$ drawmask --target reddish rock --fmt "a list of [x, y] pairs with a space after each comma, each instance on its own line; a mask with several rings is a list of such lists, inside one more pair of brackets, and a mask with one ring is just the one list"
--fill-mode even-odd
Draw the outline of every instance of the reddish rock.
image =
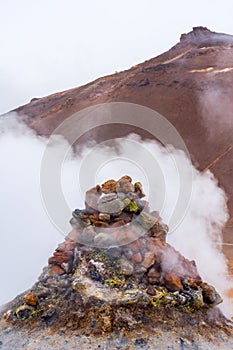
[[135, 253], [136, 253], [140, 250], [141, 246], [141, 243], [139, 239], [135, 240], [125, 246], [130, 249]]
[[72, 241], [70, 240], [66, 240], [66, 241], [58, 245], [58, 247], [56, 249], [57, 252], [72, 251], [73, 251], [76, 246], [77, 246], [77, 242]]
[[26, 304], [32, 306], [36, 306], [38, 302], [38, 298], [36, 294], [31, 292], [28, 293], [24, 295], [24, 300]]
[[113, 227], [117, 227], [124, 226], [126, 224], [124, 220], [122, 219], [116, 221], [110, 226]]
[[136, 254], [132, 256], [132, 260], [137, 263], [141, 263], [142, 261], [142, 256], [140, 252], [136, 253]]
[[99, 220], [99, 214], [98, 213], [94, 213], [90, 215], [89, 214], [89, 219], [90, 219], [92, 223]]
[[154, 254], [155, 258], [156, 261], [160, 263], [161, 263], [164, 252], [164, 250], [167, 244], [165, 241], [160, 238], [150, 238], [147, 243], [147, 247], [150, 252]]
[[49, 258], [49, 264], [55, 264], [60, 265], [60, 264], [68, 262], [73, 256], [73, 252], [71, 251], [59, 252], [61, 251], [55, 251], [52, 257]]
[[101, 221], [95, 221], [94, 224], [95, 227], [108, 228], [109, 226], [107, 222]]
[[149, 251], [150, 252], [146, 252], [143, 260], [142, 265], [143, 266], [147, 269], [153, 265], [155, 261], [154, 255], [153, 253]]
[[179, 277], [173, 274], [166, 272], [163, 276], [163, 283], [166, 287], [167, 288], [171, 291], [183, 291], [184, 288]]
[[58, 252], [56, 251], [54, 252], [54, 256], [58, 257], [60, 256], [66, 258], [66, 257], [68, 258], [73, 256], [73, 251], [69, 250], [61, 252], [59, 250]]
[[123, 220], [124, 222], [124, 224], [126, 224], [132, 221], [132, 214], [128, 212], [127, 213], [123, 212], [119, 215], [119, 216], [114, 218], [114, 222], [117, 222]]
[[56, 265], [52, 265], [50, 270], [52, 274], [59, 275], [61, 275], [65, 273], [65, 272], [60, 266]]

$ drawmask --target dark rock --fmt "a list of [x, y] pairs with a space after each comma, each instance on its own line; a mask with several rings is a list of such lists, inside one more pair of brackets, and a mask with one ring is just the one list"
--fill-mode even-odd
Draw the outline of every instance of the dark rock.
[[156, 295], [156, 290], [153, 286], [149, 286], [147, 290], [147, 294], [151, 295], [152, 296]]
[[41, 315], [41, 319], [42, 323], [46, 324], [46, 326], [52, 326], [56, 321], [58, 317], [58, 314], [56, 309], [52, 309], [50, 306], [49, 310], [45, 311], [44, 312], [42, 316]]
[[141, 338], [136, 338], [134, 343], [136, 347], [141, 349], [145, 350], [149, 349], [149, 347], [145, 339]]
[[24, 320], [29, 318], [33, 313], [35, 309], [34, 308], [34, 307], [27, 305], [22, 305], [18, 307], [15, 311], [15, 316], [19, 319]]
[[214, 287], [206, 283], [202, 283], [201, 282], [200, 287], [202, 290], [203, 300], [204, 298], [205, 303], [212, 305], [216, 305], [220, 304], [223, 301], [220, 295], [219, 295]]
[[[91, 221], [89, 217], [89, 214], [84, 210], [75, 209], [72, 214], [75, 219], [76, 219], [76, 223], [73, 224], [77, 229], [79, 229], [81, 225], [82, 228], [88, 225], [91, 225]], [[72, 224], [73, 222], [74, 222], [73, 220]]]
[[163, 274], [163, 276], [162, 283], [169, 289], [167, 290], [174, 291], [183, 291], [184, 288], [182, 284], [181, 279], [177, 276], [167, 272], [168, 273]]

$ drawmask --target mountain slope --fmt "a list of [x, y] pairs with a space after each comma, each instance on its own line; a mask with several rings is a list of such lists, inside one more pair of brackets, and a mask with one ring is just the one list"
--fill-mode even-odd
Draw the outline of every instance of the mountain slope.
[[[225, 251], [228, 257], [233, 258], [232, 248], [233, 240], [232, 228], [233, 206], [233, 188], [232, 184], [233, 172], [232, 162], [233, 156], [233, 104], [232, 100], [233, 92], [233, 36], [215, 33], [203, 27], [197, 27], [187, 34], [182, 35], [179, 43], [165, 53], [122, 72], [98, 79], [86, 85], [39, 99], [34, 99], [28, 104], [15, 110], [20, 114], [28, 116], [26, 122], [40, 134], [49, 135], [63, 120], [79, 110], [92, 105], [114, 101], [135, 103], [152, 108], [167, 118], [176, 128], [184, 139], [189, 150], [193, 161], [200, 170], [211, 169], [226, 192], [229, 199], [229, 208], [231, 216], [224, 233]], [[111, 137], [125, 135], [133, 130], [120, 125], [113, 129], [110, 125], [98, 129], [98, 133], [93, 132], [92, 137], [104, 139], [106, 134]]]

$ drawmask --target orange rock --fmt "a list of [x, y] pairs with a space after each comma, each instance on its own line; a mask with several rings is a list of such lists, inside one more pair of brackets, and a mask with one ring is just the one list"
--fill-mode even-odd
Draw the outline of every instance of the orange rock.
[[99, 214], [98, 213], [94, 213], [90, 215], [89, 216], [89, 220], [90, 218], [91, 222], [94, 222], [99, 220]]
[[112, 193], [116, 191], [116, 183], [118, 183], [114, 180], [112, 179], [110, 180], [109, 180], [102, 184], [102, 192], [106, 194], [108, 194]]
[[94, 224], [95, 227], [100, 227], [105, 228], [109, 227], [108, 223], [103, 221], [95, 221]]
[[50, 263], [48, 264], [53, 264], [60, 265], [61, 263], [65, 263], [71, 260], [73, 256], [73, 251], [55, 251], [52, 257], [50, 257], [48, 261]]
[[27, 305], [34, 306], [38, 303], [38, 299], [36, 294], [30, 292], [24, 295], [24, 300]]
[[130, 176], [126, 175], [124, 176], [119, 180], [128, 180], [126, 181], [132, 182], [132, 178]]
[[163, 279], [163, 284], [171, 291], [183, 291], [183, 286], [179, 277], [167, 272], [167, 273], [164, 274]]
[[61, 275], [65, 273], [65, 272], [60, 266], [56, 265], [51, 265], [51, 270], [50, 268], [51, 273], [57, 275]]

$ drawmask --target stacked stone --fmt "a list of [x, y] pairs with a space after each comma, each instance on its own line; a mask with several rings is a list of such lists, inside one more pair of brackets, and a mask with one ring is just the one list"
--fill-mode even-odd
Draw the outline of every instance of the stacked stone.
[[[85, 209], [81, 210], [76, 209], [71, 220], [73, 229], [63, 242], [57, 248], [36, 284], [23, 297], [19, 296], [11, 310], [4, 314], [5, 320], [14, 322], [18, 320], [23, 321], [27, 320], [31, 323], [34, 318], [36, 326], [66, 325], [68, 319], [72, 329], [85, 327], [95, 334], [122, 329], [131, 329], [142, 324], [134, 321], [143, 317], [145, 324], [150, 325], [162, 319], [166, 324], [171, 315], [174, 323], [177, 319], [176, 314], [183, 321], [183, 316], [192, 321], [197, 319], [188, 316], [192, 312], [209, 308], [220, 303], [222, 299], [213, 287], [203, 282], [197, 271], [195, 262], [184, 258], [181, 254], [166, 242], [166, 235], [169, 227], [163, 223], [158, 212], [150, 212], [148, 202], [144, 199], [145, 195], [139, 181], [132, 185], [132, 179], [127, 175], [117, 181], [111, 180], [86, 192]], [[170, 316], [166, 316], [167, 310]]]
[[101, 249], [113, 252], [121, 265], [121, 272], [127, 279], [131, 276], [143, 277], [149, 287], [148, 292], [152, 294], [156, 292], [153, 288], [157, 285], [164, 286], [171, 291], [183, 291], [186, 285], [195, 286], [199, 285], [202, 281], [199, 275], [194, 261], [190, 261], [186, 259], [165, 241], [168, 230], [168, 226], [163, 223], [158, 212], [150, 212], [149, 203], [141, 198], [146, 197], [140, 182], [132, 183], [132, 179], [128, 176], [124, 176], [119, 181], [111, 180], [107, 181], [101, 186], [97, 186], [86, 192], [85, 209], [81, 210], [77, 209], [73, 212], [73, 217], [70, 222], [74, 230], [70, 233], [65, 242], [58, 246], [53, 256], [49, 259], [49, 263], [52, 273], [60, 275], [65, 273], [70, 274], [76, 267], [77, 256], [92, 249]]
[[77, 245], [77, 242], [75, 242], [69, 239], [66, 239], [63, 243], [59, 244], [52, 257], [49, 258], [48, 262], [51, 267], [52, 274], [53, 273], [59, 275], [66, 273], [69, 274], [72, 270], [73, 266], [74, 254], [74, 249]]
[[165, 238], [168, 230], [168, 226], [163, 224], [157, 212], [149, 213], [149, 206], [148, 202], [142, 199], [145, 195], [141, 183], [137, 181], [133, 186], [132, 179], [128, 176], [123, 176], [119, 181], [111, 180], [107, 181], [100, 187], [99, 185], [86, 192], [86, 208], [83, 210], [76, 209], [73, 213], [73, 217], [70, 222], [73, 227], [79, 233], [78, 242], [89, 245], [103, 247], [117, 246], [121, 245], [125, 242], [133, 241], [139, 237], [143, 232], [147, 232], [151, 236]]

